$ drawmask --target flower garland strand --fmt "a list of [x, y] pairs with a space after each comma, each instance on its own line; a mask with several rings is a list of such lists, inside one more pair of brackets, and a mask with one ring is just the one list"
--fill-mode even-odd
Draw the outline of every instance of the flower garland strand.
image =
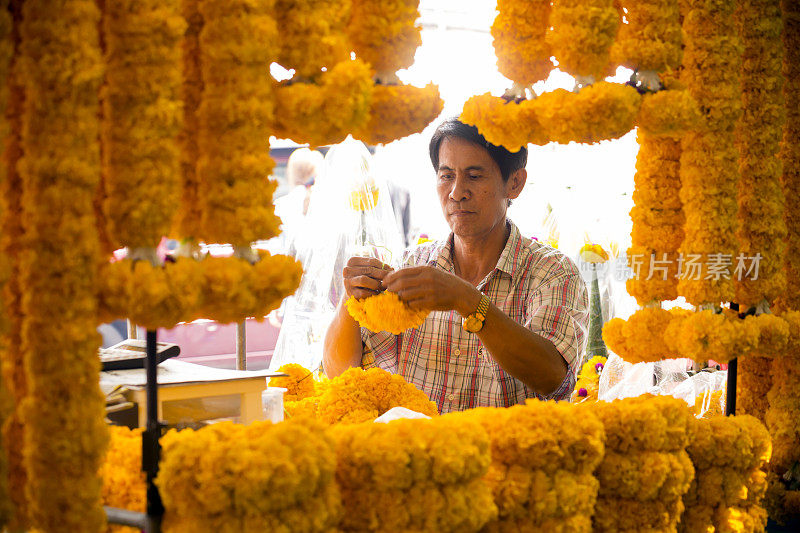
[[347, 40], [346, 30], [351, 9], [351, 0], [275, 0], [275, 17], [279, 33], [280, 48], [278, 52], [277, 62], [287, 69], [295, 70], [295, 76], [302, 80], [313, 80], [321, 74], [323, 66], [329, 69], [348, 58], [350, 50]]
[[422, 88], [409, 85], [382, 85], [378, 84], [373, 87], [367, 123], [353, 132], [354, 137], [370, 145], [386, 144], [409, 135], [422, 132], [442, 111], [444, 103], [440, 95], [438, 86], [434, 84], [429, 84]]
[[389, 291], [385, 291], [380, 294], [363, 299], [357, 299], [351, 296], [345, 303], [348, 312], [361, 326], [373, 331], [387, 331], [396, 335], [410, 328], [418, 328], [431, 311], [412, 309], [395, 294]]
[[626, 23], [620, 25], [618, 35], [610, 51], [612, 63], [624, 66], [639, 73], [648, 72], [654, 73], [675, 69], [681, 65], [681, 46], [682, 42], [679, 4], [678, 0], [622, 0], [621, 4], [625, 13]]
[[179, 10], [179, 0], [123, 0], [106, 2], [103, 23], [105, 49], [106, 77], [102, 92], [103, 118], [102, 130], [104, 179], [106, 198], [104, 209], [110, 240], [117, 245], [132, 248], [155, 248], [163, 236], [170, 232], [175, 207], [180, 197], [180, 166], [177, 138], [183, 118], [180, 96], [181, 78], [181, 59], [179, 43], [187, 26]]
[[595, 80], [602, 80], [609, 64], [611, 47], [615, 40], [621, 21], [613, 0], [553, 0], [549, 22], [549, 29], [546, 35], [546, 41], [550, 46], [553, 54], [558, 62], [559, 69], [576, 77], [580, 85], [590, 84]]
[[203, 86], [202, 100], [197, 111], [199, 124], [197, 147], [201, 155], [197, 165], [198, 193], [202, 214], [201, 226], [194, 236], [208, 243], [226, 243], [244, 247], [257, 240], [270, 238], [278, 234], [280, 221], [274, 214], [272, 195], [278, 183], [267, 181], [274, 165], [267, 148], [274, 118], [274, 93], [269, 75], [270, 65], [278, 55], [278, 30], [273, 14], [274, 0], [199, 0], [198, 9], [205, 22], [199, 36]]
[[181, 42], [182, 62], [182, 82], [180, 98], [183, 103], [183, 121], [178, 140], [180, 148], [181, 183], [181, 197], [173, 223], [172, 235], [182, 238], [194, 239], [201, 226], [201, 214], [198, 188], [197, 163], [200, 156], [198, 145], [197, 132], [200, 126], [198, 114], [198, 109], [202, 99], [203, 87], [199, 36], [203, 26], [203, 19], [198, 9], [198, 0], [180, 0], [181, 13], [187, 24], [187, 29]]
[[[23, 452], [25, 428], [22, 420], [21, 405], [27, 393], [27, 380], [24, 369], [21, 342], [22, 306], [20, 259], [24, 244], [22, 220], [22, 184], [17, 164], [21, 156], [21, 116], [23, 107], [24, 93], [19, 83], [16, 60], [8, 64], [7, 76], [0, 76], [4, 81], [0, 91], [7, 96], [7, 106], [0, 120], [7, 119], [7, 135], [0, 172], [6, 173], [0, 181], [0, 201], [4, 215], [0, 219], [0, 253], [6, 260], [5, 282], [0, 293], [2, 312], [6, 321], [4, 332], [0, 331], [0, 365], [2, 372], [2, 386], [7, 396], [8, 405], [2, 421], [2, 453], [7, 462], [4, 476], [7, 481], [8, 509], [0, 512], [5, 513], [5, 520], [0, 520], [11, 531], [28, 530], [29, 518], [25, 487], [27, 483], [27, 473], [23, 460]], [[12, 15], [13, 32], [8, 36], [12, 44], [11, 54], [19, 44], [19, 20], [21, 16], [19, 2], [13, 2], [3, 10]]]
[[736, 22], [744, 49], [741, 74], [743, 114], [736, 128], [736, 144], [739, 151], [738, 228], [739, 253], [750, 257], [760, 254], [758, 279], [735, 280], [736, 300], [740, 305], [754, 306], [765, 300], [770, 303], [785, 290], [785, 279], [782, 271], [786, 232], [784, 217], [785, 203], [780, 183], [782, 168], [779, 154], [785, 114], [782, 86], [782, 20], [779, 0], [746, 0], [739, 3], [736, 13]]
[[785, 81], [783, 90], [785, 103], [786, 117], [780, 154], [783, 165], [781, 181], [785, 199], [785, 221], [788, 232], [783, 267], [786, 280], [786, 290], [780, 301], [784, 309], [800, 310], [800, 7], [792, 0], [783, 0], [781, 4], [783, 11], [784, 28], [783, 33], [783, 73]]
[[94, 0], [27, 0], [23, 3], [19, 67], [27, 104], [22, 117], [22, 160], [18, 163], [22, 179], [25, 232], [32, 238], [21, 259], [23, 302], [22, 345], [28, 392], [21, 409], [25, 426], [24, 459], [28, 473], [27, 493], [32, 526], [45, 531], [101, 531], [105, 524], [98, 470], [104, 457], [108, 434], [103, 418], [105, 401], [98, 385], [100, 365], [97, 356], [101, 336], [95, 332], [98, 238], [93, 215], [93, 201], [101, 170], [99, 143], [100, 129], [98, 92], [103, 73], [99, 34], [100, 13]]
[[421, 42], [420, 27], [415, 23], [420, 15], [418, 10], [419, 0], [352, 0], [352, 8], [350, 20], [347, 26], [347, 34], [357, 57], [369, 64], [376, 72], [376, 79], [379, 83], [390, 84], [399, 83], [395, 71], [410, 67], [414, 60], [415, 53]]
[[681, 78], [687, 89], [703, 111], [703, 119], [697, 129], [683, 136], [680, 168], [681, 188], [681, 199], [685, 216], [685, 237], [680, 250], [686, 258], [698, 255], [702, 258], [699, 279], [689, 276], [680, 277], [677, 292], [693, 305], [731, 301], [735, 298], [732, 279], [717, 275], [707, 267], [709, 257], [734, 258], [737, 250], [735, 213], [737, 209], [738, 155], [734, 143], [734, 129], [741, 112], [739, 77], [741, 48], [733, 20], [734, 3], [711, 0], [686, 0], [683, 27], [686, 37]]
[[491, 32], [498, 68], [501, 74], [513, 81], [517, 86], [528, 87], [539, 81], [546, 79], [553, 68], [550, 46], [545, 37], [549, 24], [551, 5], [549, 0], [537, 0], [522, 2], [515, 0], [499, 0], [497, 4], [498, 13], [491, 27]]
[[[103, 505], [126, 510], [144, 513], [146, 509], [146, 488], [145, 475], [142, 469], [142, 429], [132, 429], [122, 426], [110, 426], [110, 442], [108, 451], [100, 471], [100, 476], [103, 481], [102, 493]], [[130, 532], [129, 528], [118, 526], [109, 526], [110, 532]]]

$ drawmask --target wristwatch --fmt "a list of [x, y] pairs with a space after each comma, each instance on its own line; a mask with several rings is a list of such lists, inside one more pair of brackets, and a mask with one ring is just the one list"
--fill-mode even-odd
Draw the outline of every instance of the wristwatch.
[[480, 331], [484, 324], [489, 307], [489, 300], [486, 296], [482, 294], [478, 307], [475, 313], [471, 314], [466, 317], [462, 318], [462, 328], [469, 332], [476, 333]]

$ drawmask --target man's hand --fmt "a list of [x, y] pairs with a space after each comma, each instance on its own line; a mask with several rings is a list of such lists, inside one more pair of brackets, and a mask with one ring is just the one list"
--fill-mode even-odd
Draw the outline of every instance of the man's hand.
[[474, 312], [480, 300], [480, 292], [468, 282], [452, 274], [430, 266], [420, 266], [404, 268], [390, 273], [383, 279], [382, 287], [395, 293], [412, 308], [423, 310], [437, 310], [442, 311], [455, 310], [464, 316]]
[[381, 286], [381, 282], [392, 271], [390, 267], [377, 259], [368, 257], [360, 257], [356, 256], [350, 258], [343, 270], [344, 286], [347, 295], [360, 299], [375, 295], [385, 289]]

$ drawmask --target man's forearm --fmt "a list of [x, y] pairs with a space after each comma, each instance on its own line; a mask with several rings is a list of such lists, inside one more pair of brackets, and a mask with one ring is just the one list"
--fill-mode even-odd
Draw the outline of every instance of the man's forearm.
[[362, 344], [359, 325], [348, 313], [342, 300], [337, 308], [336, 313], [326, 333], [323, 354], [323, 367], [327, 377], [332, 378], [339, 375], [349, 368], [360, 366], [362, 354]]

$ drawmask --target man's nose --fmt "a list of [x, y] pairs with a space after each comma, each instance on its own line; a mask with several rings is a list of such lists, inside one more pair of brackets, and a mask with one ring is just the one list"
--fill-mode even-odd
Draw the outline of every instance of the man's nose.
[[456, 202], [459, 202], [468, 199], [469, 195], [468, 177], [462, 173], [457, 173], [450, 192], [450, 199]]

